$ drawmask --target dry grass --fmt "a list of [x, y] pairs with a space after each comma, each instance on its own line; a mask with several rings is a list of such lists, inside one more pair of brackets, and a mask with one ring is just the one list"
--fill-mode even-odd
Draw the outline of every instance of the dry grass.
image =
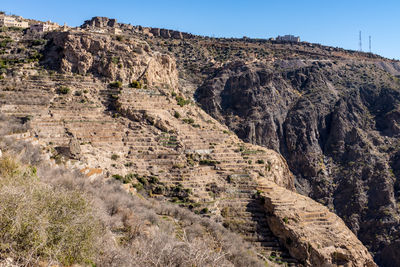
[[17, 264], [36, 265], [39, 261], [50, 264], [59, 263], [67, 265], [76, 264], [103, 266], [265, 266], [257, 259], [255, 251], [237, 235], [230, 232], [219, 224], [207, 218], [196, 215], [188, 210], [171, 204], [143, 199], [128, 193], [122, 189], [121, 184], [113, 179], [105, 180], [101, 178], [91, 181], [79, 171], [72, 172], [61, 167], [49, 166], [47, 161], [43, 160], [41, 149], [23, 141], [14, 141], [0, 138], [0, 149], [20, 160], [17, 162], [8, 157], [0, 157], [0, 263], [10, 256]]
[[29, 127], [29, 122], [23, 123], [23, 119], [15, 118], [7, 116], [3, 114], [0, 114], [0, 136], [1, 136], [18, 133], [26, 132]]
[[100, 245], [99, 240], [103, 232], [100, 221], [94, 216], [93, 208], [87, 198], [77, 191], [73, 191], [55, 187], [41, 182], [36, 176], [36, 169], [32, 167], [26, 167], [20, 166], [9, 157], [3, 156], [0, 160], [0, 215], [0, 258], [10, 257], [22, 264], [33, 264], [44, 260], [50, 263], [59, 263], [69, 265], [78, 262], [90, 263], [95, 260], [96, 252]]
[[98, 213], [98, 217], [104, 224], [110, 236], [117, 240], [116, 245], [108, 240], [103, 240], [107, 245], [108, 250], [102, 254], [96, 263], [102, 266], [231, 266], [263, 266], [250, 246], [240, 238], [209, 218], [205, 218], [172, 204], [146, 200], [129, 194], [123, 190], [120, 183], [113, 180], [98, 180], [91, 182], [78, 172], [74, 174], [61, 169], [39, 168], [39, 176], [44, 177], [44, 181], [57, 187], [80, 191], [89, 196], [93, 200], [93, 204]]

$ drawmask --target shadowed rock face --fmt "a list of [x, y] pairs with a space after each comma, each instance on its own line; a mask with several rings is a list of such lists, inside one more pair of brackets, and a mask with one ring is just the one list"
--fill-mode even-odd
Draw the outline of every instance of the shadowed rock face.
[[239, 62], [229, 64], [220, 69], [197, 90], [196, 97], [206, 111], [226, 124], [244, 140], [271, 148], [281, 153], [286, 159], [292, 172], [296, 175], [298, 191], [309, 196], [332, 208], [375, 254], [377, 261], [384, 263], [380, 253], [384, 247], [386, 257], [392, 257], [397, 246], [393, 243], [399, 239], [398, 213], [400, 162], [399, 140], [400, 106], [400, 84], [398, 79], [377, 66], [380, 64], [354, 63], [349, 61], [335, 62], [306, 62], [302, 67], [287, 60], [285, 68], [280, 64], [247, 64]]

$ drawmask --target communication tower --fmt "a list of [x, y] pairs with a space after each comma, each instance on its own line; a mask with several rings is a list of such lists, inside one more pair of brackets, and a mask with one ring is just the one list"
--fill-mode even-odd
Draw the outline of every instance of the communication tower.
[[371, 36], [369, 36], [369, 53], [372, 53], [371, 44]]

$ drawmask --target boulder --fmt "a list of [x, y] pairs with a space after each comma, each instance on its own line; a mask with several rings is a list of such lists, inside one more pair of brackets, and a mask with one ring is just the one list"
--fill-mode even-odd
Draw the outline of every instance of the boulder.
[[70, 154], [72, 158], [79, 159], [81, 155], [81, 150], [79, 141], [76, 139], [74, 138], [70, 140], [69, 145]]

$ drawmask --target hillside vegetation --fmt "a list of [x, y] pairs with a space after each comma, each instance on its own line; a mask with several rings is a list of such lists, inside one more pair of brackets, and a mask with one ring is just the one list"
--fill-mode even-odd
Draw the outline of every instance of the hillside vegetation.
[[[167, 30], [120, 24], [112, 19], [95, 17], [80, 27], [41, 33], [4, 29], [0, 34], [5, 41], [1, 48], [0, 81], [0, 128], [4, 165], [15, 166], [2, 175], [4, 187], [4, 198], [19, 209], [7, 208], [13, 221], [4, 232], [5, 246], [0, 257], [2, 261], [13, 261], [17, 264], [42, 264], [114, 266], [255, 266], [279, 264], [290, 266], [376, 266], [374, 259], [384, 266], [396, 261], [397, 223], [397, 150], [393, 149], [398, 131], [397, 115], [397, 95], [399, 64], [376, 55], [305, 43], [288, 43], [268, 40], [209, 38]], [[25, 232], [25, 216], [36, 218], [26, 225], [30, 230]], [[79, 252], [74, 245], [79, 242], [85, 248]]]
[[70, 265], [76, 263], [90, 263], [96, 260], [100, 244], [100, 239], [104, 233], [99, 220], [95, 214], [93, 208], [83, 194], [74, 190], [67, 190], [49, 185], [39, 180], [35, 167], [22, 167], [9, 156], [3, 156], [0, 160], [0, 215], [0, 259], [10, 257], [19, 263], [39, 264], [40, 261], [47, 260], [49, 264], [60, 263], [64, 265]]
[[[240, 238], [209, 219], [200, 217], [179, 207], [147, 200], [125, 193], [119, 182], [98, 180], [90, 182], [78, 172], [74, 173], [59, 167], [51, 167], [45, 160], [41, 162], [39, 148], [23, 141], [17, 142], [3, 139], [2, 145], [3, 155], [0, 159], [0, 264], [5, 263], [34, 266], [60, 264], [67, 267], [72, 264], [106, 266], [263, 266], [250, 246], [244, 244]], [[3, 122], [3, 126], [10, 122]]]

